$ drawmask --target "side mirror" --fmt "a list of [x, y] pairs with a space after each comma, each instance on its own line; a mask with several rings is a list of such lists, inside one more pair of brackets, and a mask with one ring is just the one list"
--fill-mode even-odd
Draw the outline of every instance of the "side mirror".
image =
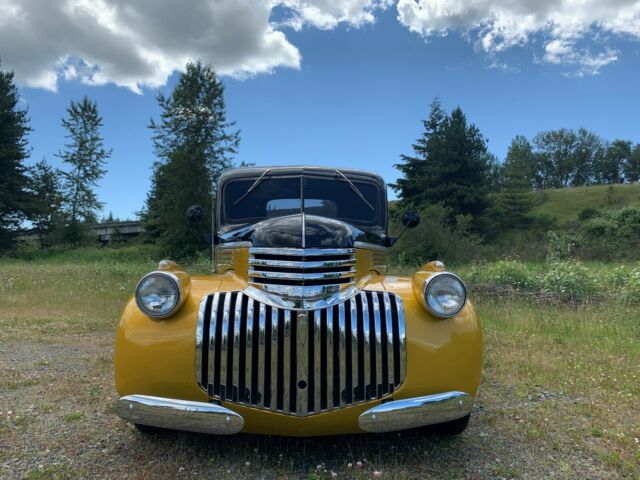
[[202, 206], [196, 204], [188, 208], [186, 212], [186, 216], [189, 222], [194, 224], [201, 223], [204, 217], [204, 210]]
[[416, 227], [420, 224], [420, 218], [419, 214], [413, 211], [408, 211], [403, 214], [401, 221], [405, 229], [412, 229]]

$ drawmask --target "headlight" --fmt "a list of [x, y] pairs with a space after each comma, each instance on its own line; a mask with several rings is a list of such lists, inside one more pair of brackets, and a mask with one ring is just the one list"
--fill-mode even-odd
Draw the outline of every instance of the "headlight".
[[425, 281], [424, 290], [424, 296], [425, 302], [430, 311], [437, 317], [446, 318], [452, 317], [458, 314], [465, 306], [467, 294], [464, 284], [460, 278], [450, 273], [439, 273], [430, 277]]
[[148, 316], [154, 318], [164, 318], [172, 314], [180, 302], [180, 290], [178, 278], [173, 274], [166, 272], [152, 272], [144, 277], [139, 283], [136, 289], [136, 302], [141, 311]]

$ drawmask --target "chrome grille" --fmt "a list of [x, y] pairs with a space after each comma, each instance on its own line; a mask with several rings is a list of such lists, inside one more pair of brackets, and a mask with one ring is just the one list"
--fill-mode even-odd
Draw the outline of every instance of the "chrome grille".
[[355, 283], [355, 249], [350, 248], [338, 249], [261, 248], [250, 248], [249, 269], [249, 284], [268, 292], [290, 298], [308, 298], [325, 297]]
[[324, 309], [306, 311], [281, 309], [257, 301], [240, 292], [215, 293], [204, 298], [200, 305], [196, 333], [196, 374], [198, 383], [212, 398], [298, 416], [304, 416], [334, 409], [385, 396], [392, 393], [404, 380], [406, 372], [405, 322], [401, 298], [391, 293], [363, 291], [346, 301]]

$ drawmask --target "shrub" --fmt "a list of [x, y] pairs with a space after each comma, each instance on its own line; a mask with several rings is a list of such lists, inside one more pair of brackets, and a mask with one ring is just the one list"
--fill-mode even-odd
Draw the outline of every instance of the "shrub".
[[598, 289], [598, 285], [587, 268], [578, 263], [568, 262], [561, 262], [550, 265], [552, 266], [542, 278], [542, 282], [541, 289], [546, 292], [580, 296], [590, 294], [596, 293]]
[[526, 264], [515, 260], [500, 260], [494, 263], [475, 266], [470, 270], [466, 277], [470, 283], [481, 284], [489, 284], [511, 286], [517, 289], [533, 290], [538, 287], [537, 276], [529, 268]]

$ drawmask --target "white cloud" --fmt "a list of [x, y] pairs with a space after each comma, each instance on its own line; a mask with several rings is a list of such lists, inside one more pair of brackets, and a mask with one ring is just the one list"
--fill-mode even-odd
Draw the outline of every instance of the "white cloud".
[[[512, 47], [531, 44], [534, 36], [543, 38], [544, 52], [541, 60], [554, 64], [572, 65], [577, 68], [576, 75], [596, 74], [605, 66], [618, 60], [620, 53], [609, 47], [598, 38], [601, 33], [624, 35], [640, 39], [640, 0], [507, 0], [498, 2], [494, 0], [399, 0], [397, 6], [398, 20], [412, 31], [426, 38], [436, 35], [443, 35], [453, 30], [463, 31], [472, 38], [478, 49], [492, 56]], [[590, 49], [580, 45], [586, 41], [590, 41], [601, 50], [595, 53]]]
[[272, 5], [266, 0], [136, 0], [0, 0], [0, 53], [4, 67], [15, 70], [18, 81], [29, 86], [55, 90], [60, 79], [77, 79], [87, 84], [100, 85], [111, 83], [138, 91], [143, 87], [163, 86], [174, 71], [181, 70], [188, 59], [198, 58], [214, 64], [221, 74], [243, 76], [269, 72], [278, 67], [300, 68], [301, 56], [297, 48], [288, 41], [284, 33], [275, 29], [269, 22]]
[[307, 25], [326, 30], [334, 28], [340, 24], [344, 23], [358, 27], [375, 21], [375, 11], [385, 9], [393, 4], [393, 0], [274, 0], [273, 5], [289, 9], [293, 15], [282, 23], [298, 30]]
[[[498, 57], [500, 53], [515, 46], [528, 46], [539, 61], [570, 66], [576, 75], [594, 74], [619, 59], [619, 52], [607, 45], [609, 37], [623, 35], [640, 40], [640, 0], [447, 0], [0, 0], [0, 54], [4, 67], [15, 70], [18, 81], [29, 86], [55, 90], [61, 80], [77, 80], [93, 85], [115, 84], [139, 92], [142, 88], [163, 86], [173, 72], [181, 70], [190, 58], [213, 63], [221, 74], [241, 77], [270, 72], [277, 68], [301, 68], [301, 54], [285, 35], [287, 28], [299, 29], [307, 27], [329, 30], [341, 25], [358, 27], [375, 22], [376, 15], [395, 4], [400, 23], [425, 38], [457, 31], [469, 36], [478, 50], [490, 56], [494, 66], [508, 67]], [[276, 23], [271, 19], [275, 8], [285, 19]]]

